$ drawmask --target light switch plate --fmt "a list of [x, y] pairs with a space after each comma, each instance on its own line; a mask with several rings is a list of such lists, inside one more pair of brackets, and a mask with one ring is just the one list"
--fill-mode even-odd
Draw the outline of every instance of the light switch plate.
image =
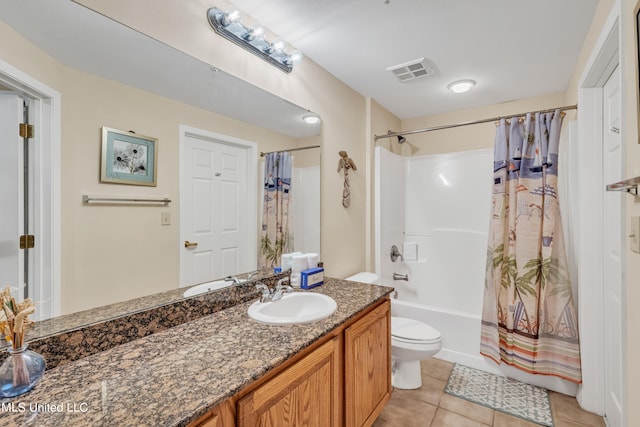
[[161, 212], [161, 225], [170, 225], [171, 223], [171, 219], [170, 212]]
[[640, 253], [640, 216], [631, 216], [631, 234], [629, 235], [630, 241], [630, 248], [632, 252]]

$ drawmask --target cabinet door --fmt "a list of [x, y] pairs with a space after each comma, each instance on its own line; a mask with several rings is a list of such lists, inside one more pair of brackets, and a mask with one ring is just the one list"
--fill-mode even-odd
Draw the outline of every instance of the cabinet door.
[[235, 427], [235, 416], [234, 405], [231, 399], [222, 403], [194, 422], [189, 425], [189, 427]]
[[345, 419], [347, 427], [359, 427], [365, 425], [370, 426], [375, 420], [391, 396], [391, 347], [390, 324], [390, 301], [386, 301], [354, 324], [345, 330]]
[[321, 346], [293, 365], [240, 400], [237, 406], [237, 427], [270, 426], [278, 427], [299, 426], [340, 426], [340, 402], [341, 376], [339, 338], [334, 338]]

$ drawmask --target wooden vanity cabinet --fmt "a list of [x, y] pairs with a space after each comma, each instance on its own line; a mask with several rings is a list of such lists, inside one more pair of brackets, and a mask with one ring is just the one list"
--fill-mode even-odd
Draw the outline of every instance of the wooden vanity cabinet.
[[385, 299], [373, 309], [336, 329], [283, 365], [215, 408], [193, 423], [189, 427], [247, 427], [264, 426], [283, 427], [306, 426], [329, 427], [359, 427], [372, 425], [391, 396], [391, 371], [390, 300]]
[[270, 426], [328, 426], [341, 427], [340, 400], [341, 376], [342, 370], [340, 364], [340, 338], [336, 337], [325, 343], [302, 359], [237, 402], [237, 427]]
[[197, 420], [188, 425], [190, 427], [236, 427], [236, 418], [235, 407], [233, 399], [230, 399], [220, 404], [202, 416]]
[[344, 364], [345, 382], [345, 427], [351, 427], [370, 426], [376, 419], [390, 398], [392, 389], [391, 382], [391, 360], [390, 305], [388, 300], [344, 330], [345, 351]]

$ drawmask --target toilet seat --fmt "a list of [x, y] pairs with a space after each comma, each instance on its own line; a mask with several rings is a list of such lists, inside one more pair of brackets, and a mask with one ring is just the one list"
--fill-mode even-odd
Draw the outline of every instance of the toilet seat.
[[392, 316], [391, 321], [391, 331], [392, 339], [397, 342], [401, 342], [411, 344], [426, 344], [441, 342], [441, 335], [439, 331], [429, 325], [414, 319]]

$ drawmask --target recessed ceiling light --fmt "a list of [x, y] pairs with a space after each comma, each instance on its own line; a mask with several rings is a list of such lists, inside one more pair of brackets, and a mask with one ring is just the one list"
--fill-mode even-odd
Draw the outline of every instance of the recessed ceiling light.
[[466, 79], [465, 80], [461, 80], [450, 83], [447, 87], [448, 89], [454, 93], [464, 93], [469, 91], [476, 83], [474, 80]]

